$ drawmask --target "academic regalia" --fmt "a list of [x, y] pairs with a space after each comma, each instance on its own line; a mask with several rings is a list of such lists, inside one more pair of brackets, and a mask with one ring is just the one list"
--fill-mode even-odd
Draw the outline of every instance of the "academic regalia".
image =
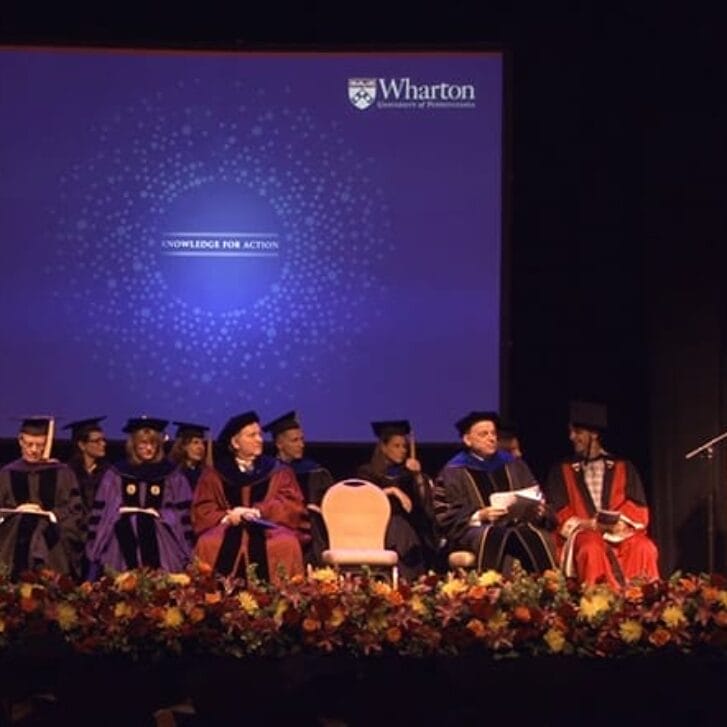
[[549, 532], [555, 525], [554, 517], [547, 515], [535, 522], [509, 519], [506, 515], [500, 522], [472, 525], [472, 516], [479, 510], [490, 505], [490, 495], [495, 492], [503, 492], [526, 488], [538, 484], [525, 461], [500, 451], [488, 457], [481, 458], [468, 451], [462, 451], [448, 462], [438, 476], [435, 489], [435, 513], [439, 527], [446, 538], [449, 551], [464, 550], [475, 553], [477, 570], [492, 569], [502, 571], [506, 555], [517, 558], [526, 570], [538, 572], [555, 566], [552, 538]]
[[[319, 508], [324, 494], [333, 483], [333, 478], [329, 471], [313, 460], [306, 458], [300, 458], [284, 463], [289, 465], [293, 470], [306, 505], [312, 505]], [[304, 562], [317, 566], [323, 566], [322, 552], [328, 548], [328, 537], [326, 528], [321, 514], [317, 511], [308, 509], [308, 515], [310, 522], [310, 541], [304, 548]]]
[[[134, 464], [124, 460], [108, 469], [97, 492], [89, 524], [89, 538], [87, 546], [87, 557], [96, 571], [107, 567], [122, 570], [140, 567], [158, 568], [172, 572], [183, 571], [190, 559], [191, 523], [189, 512], [192, 494], [187, 480], [168, 462]], [[121, 513], [120, 508], [151, 508], [159, 514], [158, 518], [152, 513], [133, 512]]]
[[[255, 459], [251, 470], [243, 473], [231, 455], [225, 455], [219, 462], [216, 470], [205, 469], [195, 490], [192, 511], [192, 518], [197, 539], [195, 554], [202, 561], [213, 567], [215, 571], [227, 576], [245, 577], [247, 566], [254, 563], [258, 577], [279, 583], [279, 567], [283, 567], [288, 577], [303, 573], [302, 544], [309, 541], [309, 525], [302, 494], [293, 470], [274, 458], [263, 455]], [[229, 510], [240, 506], [260, 509], [262, 518], [279, 526], [270, 528], [244, 521], [236, 526], [221, 523]]]
[[399, 558], [399, 572], [405, 579], [412, 580], [425, 573], [427, 569], [433, 565], [436, 549], [436, 540], [433, 528], [431, 494], [431, 481], [424, 474], [423, 494], [416, 480], [414, 474], [403, 465], [390, 465], [383, 474], [377, 473], [370, 462], [357, 468], [357, 477], [377, 484], [383, 489], [390, 487], [398, 487], [412, 501], [412, 512], [407, 512], [396, 495], [387, 493], [391, 508], [391, 515], [385, 538], [385, 548], [397, 551]]
[[111, 464], [105, 460], [100, 460], [96, 462], [93, 470], [89, 472], [85, 469], [82, 455], [77, 455], [68, 460], [67, 464], [73, 471], [77, 480], [81, 496], [86, 513], [90, 513], [95, 500], [95, 496], [104, 474]]
[[52, 461], [32, 463], [19, 459], [0, 469], [0, 508], [15, 508], [24, 503], [37, 503], [42, 509], [54, 513], [56, 523], [46, 516], [27, 514], [10, 514], [0, 515], [0, 562], [9, 568], [11, 577], [15, 578], [24, 570], [41, 566], [75, 577], [80, 577], [81, 559], [83, 548], [83, 508], [77, 482], [73, 472], [67, 465]]
[[[604, 476], [600, 503], [594, 503], [585, 481], [583, 460], [574, 458], [556, 465], [549, 474], [546, 488], [558, 520], [558, 544], [565, 573], [590, 584], [604, 580], [615, 589], [630, 579], [642, 577], [652, 580], [659, 579], [657, 547], [645, 533], [649, 520], [649, 511], [639, 475], [631, 462], [603, 454]], [[600, 531], [578, 528], [577, 519], [593, 519], [598, 510], [617, 511], [634, 529], [634, 533], [621, 542], [608, 542]]]
[[191, 491], [194, 492], [196, 488], [205, 466], [201, 464], [194, 467], [189, 467], [183, 464], [178, 466], [179, 471], [189, 483]]

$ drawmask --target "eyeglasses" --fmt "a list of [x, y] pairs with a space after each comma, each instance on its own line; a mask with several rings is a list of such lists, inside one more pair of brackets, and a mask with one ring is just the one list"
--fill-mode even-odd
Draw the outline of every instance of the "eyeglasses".
[[107, 441], [105, 437], [103, 436], [99, 436], [101, 437], [96, 437], [87, 439], [86, 442], [87, 444], [91, 444], [105, 442]]

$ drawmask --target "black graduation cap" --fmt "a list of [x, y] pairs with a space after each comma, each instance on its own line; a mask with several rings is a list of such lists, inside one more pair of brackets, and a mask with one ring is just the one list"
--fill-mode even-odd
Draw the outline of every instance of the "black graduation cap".
[[295, 411], [290, 411], [263, 426], [263, 431], [270, 433], [275, 436], [291, 429], [299, 429], [301, 426]]
[[592, 430], [601, 432], [607, 430], [607, 409], [605, 405], [598, 403], [578, 401], [574, 401], [570, 403], [569, 420], [570, 424], [574, 427]]
[[46, 436], [51, 428], [51, 424], [55, 421], [54, 417], [50, 416], [32, 415], [34, 416], [21, 417], [20, 432], [37, 436]]
[[179, 438], [183, 437], [188, 438], [198, 437], [204, 439], [208, 436], [206, 433], [210, 427], [208, 426], [194, 423], [174, 421], [171, 423], [178, 428], [174, 437]]
[[490, 421], [494, 423], [495, 427], [499, 429], [499, 425], [500, 421], [498, 413], [494, 411], [470, 411], [467, 415], [455, 422], [455, 426], [460, 436], [464, 436], [471, 428], [475, 423], [482, 421]]
[[160, 433], [162, 433], [168, 424], [168, 420], [166, 420], [145, 416], [135, 418], [130, 418], [122, 430], [122, 432], [130, 434], [142, 429], [151, 429]]
[[70, 430], [72, 439], [75, 442], [82, 440], [92, 431], [97, 431], [101, 430], [100, 422], [106, 419], [106, 416], [98, 416], [96, 417], [88, 418], [70, 422], [62, 427], [65, 430]]
[[217, 437], [218, 444], [226, 446], [231, 438], [247, 425], [254, 423], [259, 423], [259, 417], [255, 411], [251, 410], [250, 411], [231, 417], [224, 426]]
[[380, 440], [384, 440], [394, 435], [407, 436], [411, 431], [411, 426], [409, 420], [392, 420], [388, 421], [381, 421], [371, 422], [372, 429], [376, 437]]

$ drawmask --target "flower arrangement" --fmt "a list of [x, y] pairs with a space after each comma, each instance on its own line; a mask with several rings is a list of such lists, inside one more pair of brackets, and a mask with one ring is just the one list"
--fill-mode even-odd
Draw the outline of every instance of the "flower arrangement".
[[633, 583], [618, 593], [603, 585], [582, 587], [555, 570], [532, 576], [517, 569], [509, 579], [494, 571], [451, 573], [445, 576], [430, 574], [395, 588], [367, 573], [341, 577], [331, 569], [314, 570], [308, 577], [294, 576], [278, 588], [249, 575], [247, 582], [222, 579], [200, 565], [177, 574], [143, 570], [107, 574], [97, 582], [78, 584], [51, 571], [27, 572], [15, 583], [0, 575], [0, 650], [32, 638], [52, 634], [62, 637], [76, 652], [84, 654], [122, 654], [137, 658], [187, 654], [286, 656], [301, 653], [421, 656], [484, 653], [499, 657], [555, 654], [594, 657], [612, 657], [670, 650], [685, 653], [703, 649], [727, 653], [727, 579], [717, 575], [674, 574], [670, 579], [651, 583]]

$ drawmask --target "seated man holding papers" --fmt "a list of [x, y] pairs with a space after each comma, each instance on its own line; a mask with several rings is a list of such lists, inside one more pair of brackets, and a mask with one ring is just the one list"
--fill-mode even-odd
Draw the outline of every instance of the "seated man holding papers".
[[498, 449], [497, 438], [498, 415], [494, 412], [472, 411], [455, 424], [466, 448], [447, 463], [438, 476], [435, 489], [435, 517], [450, 550], [467, 550], [475, 555], [477, 569], [502, 569], [507, 556], [518, 559], [527, 571], [537, 572], [554, 567], [553, 545], [550, 532], [555, 526], [555, 520], [544, 500], [536, 480], [524, 461]]

